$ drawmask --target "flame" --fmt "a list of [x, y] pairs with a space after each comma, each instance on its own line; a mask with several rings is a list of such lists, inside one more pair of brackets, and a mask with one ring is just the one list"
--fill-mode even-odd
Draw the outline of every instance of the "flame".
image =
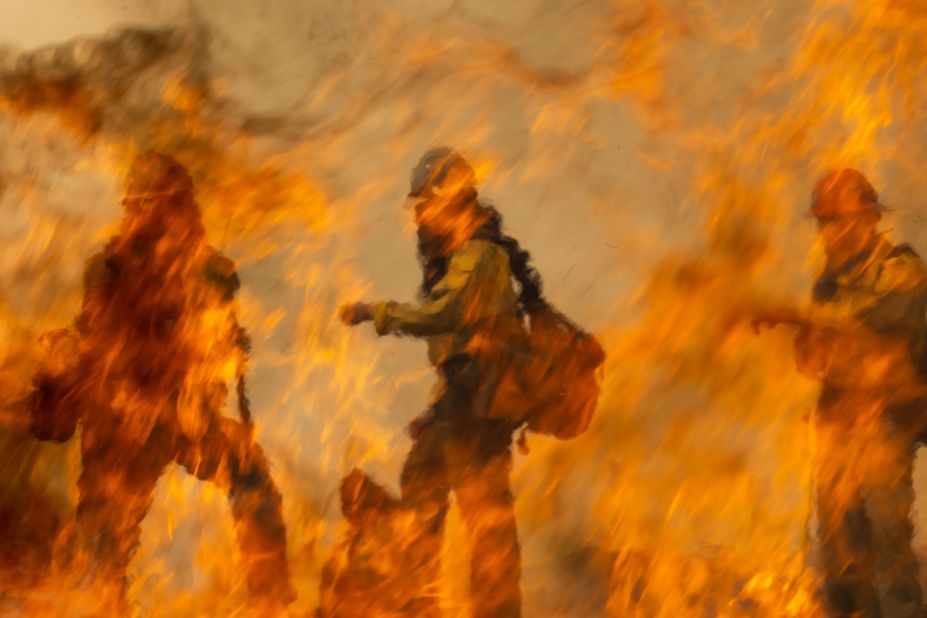
[[[201, 395], [235, 418], [235, 379], [245, 374], [252, 404], [254, 444], [262, 445], [282, 501], [296, 616], [324, 603], [326, 569], [344, 559], [341, 549], [352, 538], [378, 573], [396, 576], [392, 552], [409, 550], [409, 522], [386, 506], [359, 538], [338, 512], [338, 482], [357, 467], [393, 488], [408, 443], [403, 428], [424, 404], [430, 376], [417, 347], [344, 330], [334, 317], [340, 303], [385, 295], [411, 296], [417, 279], [406, 211], [392, 206], [404, 195], [407, 169], [421, 150], [443, 140], [471, 153], [481, 193], [497, 197], [509, 226], [532, 251], [553, 300], [600, 335], [610, 355], [594, 424], [582, 437], [566, 442], [530, 436], [530, 453], [516, 455], [513, 478], [522, 555], [525, 616], [822, 616], [812, 501], [815, 463], [834, 443], [815, 433], [816, 384], [795, 372], [791, 333], [752, 334], [749, 316], [782, 305], [806, 306], [807, 287], [822, 258], [803, 213], [815, 178], [844, 165], [862, 169], [897, 202], [899, 231], [915, 231], [919, 169], [927, 15], [916, 1], [817, 0], [806, 4], [614, 0], [608, 8], [551, 10], [548, 18], [519, 7], [555, 49], [583, 51], [544, 58], [499, 16], [436, 18], [425, 27], [397, 9], [380, 9], [343, 63], [282, 118], [250, 115], [223, 87], [204, 54], [202, 26], [164, 31], [133, 30], [14, 56], [0, 73], [0, 130], [13, 156], [0, 153], [0, 239], [0, 398], [3, 462], [0, 521], [7, 539], [0, 574], [10, 595], [0, 605], [9, 615], [112, 615], [106, 582], [87, 582], [88, 556], [64, 557], [74, 542], [81, 432], [66, 445], [40, 444], [27, 437], [23, 409], [31, 377], [48, 357], [39, 335], [68, 327], [81, 309], [83, 264], [120, 231], [122, 184], [137, 154], [149, 148], [171, 153], [190, 170], [207, 243], [234, 261], [243, 286], [232, 306], [193, 293], [194, 270], [176, 273], [180, 284], [156, 291], [159, 300], [206, 305], [184, 316], [169, 366], [184, 365], [172, 379], [187, 390], [211, 381], [233, 387]], [[248, 583], [225, 491], [170, 466], [156, 485], [129, 573], [128, 598], [141, 616], [239, 615], [247, 611]], [[442, 550], [441, 604], [449, 617], [470, 615], [467, 526], [452, 508]], [[155, 358], [164, 351], [120, 332], [82, 351], [111, 372], [130, 354]], [[142, 436], [160, 408], [128, 387], [105, 396]], [[356, 615], [383, 615], [413, 584], [394, 576], [374, 607]], [[177, 410], [194, 436], [208, 427], [195, 397]], [[233, 316], [252, 338], [248, 364], [236, 342]], [[890, 452], [877, 441], [860, 464], [876, 467]]]

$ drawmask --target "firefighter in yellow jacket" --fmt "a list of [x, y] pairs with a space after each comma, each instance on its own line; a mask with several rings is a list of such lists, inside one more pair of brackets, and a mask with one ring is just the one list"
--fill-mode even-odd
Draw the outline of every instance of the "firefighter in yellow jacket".
[[350, 304], [341, 309], [342, 320], [350, 325], [372, 320], [378, 334], [408, 335], [427, 339], [430, 360], [438, 370], [440, 378], [437, 395], [429, 410], [409, 426], [414, 443], [401, 472], [401, 506], [415, 511], [415, 539], [408, 543], [406, 581], [420, 592], [402, 611], [409, 616], [439, 616], [438, 600], [441, 546], [449, 492], [454, 491], [469, 533], [472, 553], [470, 585], [474, 617], [520, 617], [520, 558], [510, 481], [512, 435], [517, 423], [502, 418], [490, 419], [483, 417], [494, 365], [502, 361], [502, 350], [521, 341], [523, 312], [542, 299], [540, 275], [528, 264], [529, 256], [512, 238], [502, 234], [499, 212], [478, 202], [473, 170], [455, 150], [440, 148], [427, 152], [412, 173], [410, 197], [417, 199], [414, 211], [420, 258], [424, 272], [420, 303], [379, 302]]
[[[31, 399], [32, 433], [41, 440], [67, 441], [81, 422], [81, 474], [78, 482], [77, 551], [88, 560], [90, 570], [124, 604], [126, 569], [139, 542], [141, 522], [151, 502], [154, 488], [165, 467], [175, 461], [198, 479], [211, 481], [227, 491], [245, 564], [252, 605], [262, 615], [277, 615], [294, 598], [287, 567], [285, 526], [281, 516], [281, 498], [270, 476], [267, 460], [254, 438], [242, 381], [248, 341], [236, 318], [234, 300], [239, 284], [233, 263], [205, 243], [205, 232], [188, 172], [170, 156], [149, 152], [135, 159], [123, 202], [125, 213], [119, 234], [109, 240], [103, 252], [90, 259], [85, 270], [83, 308], [73, 328], [49, 335], [50, 354], [34, 380], [36, 387]], [[229, 383], [238, 382], [241, 421], [221, 416]]]
[[911, 545], [913, 530], [911, 520], [913, 502], [912, 469], [916, 445], [924, 428], [925, 390], [921, 375], [927, 301], [927, 270], [918, 255], [907, 245], [894, 246], [877, 228], [882, 209], [872, 186], [859, 171], [844, 169], [825, 176], [816, 186], [811, 213], [818, 222], [818, 236], [826, 255], [826, 264], [813, 289], [813, 301], [809, 314], [795, 321], [802, 327], [796, 340], [797, 367], [805, 375], [821, 382], [816, 428], [817, 516], [826, 605], [831, 615], [842, 617], [905, 617], [924, 616], [916, 559]]

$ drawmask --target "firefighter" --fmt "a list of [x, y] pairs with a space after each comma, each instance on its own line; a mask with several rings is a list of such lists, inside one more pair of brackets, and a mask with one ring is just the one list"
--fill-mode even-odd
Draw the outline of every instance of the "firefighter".
[[[184, 167], [170, 156], [148, 151], [134, 160], [123, 200], [124, 214], [119, 232], [85, 265], [83, 306], [72, 328], [45, 337], [51, 352], [34, 379], [35, 389], [31, 398], [31, 429], [36, 438], [61, 442], [69, 439], [81, 422], [81, 471], [76, 516], [77, 550], [88, 559], [98, 581], [107, 582], [121, 604], [125, 602], [126, 569], [139, 542], [141, 523], [151, 503], [154, 488], [165, 467], [174, 461], [200, 480], [209, 481], [227, 491], [239, 545], [244, 558], [251, 605], [262, 614], [275, 615], [294, 599], [288, 573], [285, 526], [281, 514], [281, 497], [270, 475], [267, 459], [255, 440], [243, 384], [249, 340], [237, 320], [234, 301], [240, 282], [232, 262], [208, 245], [191, 178]], [[237, 383], [241, 420], [221, 416], [231, 382]]]
[[915, 450], [924, 427], [923, 410], [927, 403], [922, 375], [927, 295], [927, 271], [920, 257], [907, 245], [894, 245], [877, 229], [884, 209], [871, 183], [857, 170], [845, 169], [830, 173], [816, 184], [810, 213], [817, 221], [818, 237], [826, 255], [825, 268], [814, 284], [811, 311], [805, 316], [772, 316], [768, 321], [790, 321], [800, 327], [795, 345], [798, 370], [822, 384], [815, 423], [818, 538], [824, 578], [824, 596], [829, 614], [841, 617], [924, 617], [917, 562], [912, 547], [913, 466]]
[[496, 210], [478, 201], [474, 170], [454, 149], [438, 148], [426, 153], [411, 174], [411, 194], [418, 233], [418, 251], [424, 274], [418, 303], [383, 302], [350, 304], [341, 308], [341, 318], [349, 326], [371, 321], [379, 335], [407, 335], [427, 340], [429, 359], [438, 371], [439, 383], [431, 408], [409, 425], [413, 443], [401, 473], [399, 506], [415, 513], [414, 538], [406, 543], [404, 581], [419, 592], [403, 609], [404, 616], [440, 616], [438, 604], [441, 547], [450, 490], [454, 492], [468, 531], [471, 548], [470, 586], [473, 616], [498, 618], [521, 616], [520, 555], [510, 482], [512, 435], [520, 423], [501, 417], [489, 418], [484, 414], [493, 371], [504, 356], [501, 351], [523, 338], [523, 316], [534, 304], [541, 303], [541, 280], [516, 240], [501, 233], [501, 217]]

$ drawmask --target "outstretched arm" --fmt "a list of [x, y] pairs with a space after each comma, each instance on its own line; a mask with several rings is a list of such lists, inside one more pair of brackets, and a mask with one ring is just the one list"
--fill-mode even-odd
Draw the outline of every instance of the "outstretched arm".
[[33, 389], [28, 400], [30, 419], [30, 431], [36, 439], [59, 442], [65, 441], [72, 437], [81, 418], [85, 403], [81, 401], [77, 391], [86, 385], [81, 383], [87, 379], [81, 360], [81, 349], [88, 337], [92, 337], [91, 331], [95, 312], [100, 311], [102, 304], [100, 294], [104, 293], [105, 283], [109, 274], [103, 253], [97, 253], [86, 262], [82, 280], [84, 291], [80, 312], [72, 327], [48, 332], [42, 335], [40, 342], [45, 349], [45, 355], [32, 379]]
[[378, 302], [369, 304], [359, 303], [342, 307], [340, 316], [344, 322], [351, 325], [372, 319], [378, 335], [401, 334], [423, 337], [439, 335], [451, 332], [459, 328], [464, 319], [470, 296], [469, 287], [483, 259], [486, 248], [480, 243], [472, 242], [450, 259], [448, 271], [422, 303], [400, 303], [393, 301]]
[[801, 309], [794, 307], [785, 307], [774, 310], [757, 314], [751, 320], [751, 325], [755, 333], [759, 334], [765, 328], [772, 328], [782, 325], [821, 331], [832, 331], [847, 327], [850, 323], [842, 323], [829, 314], [811, 309]]
[[76, 390], [80, 387], [79, 366], [79, 351], [80, 339], [74, 328], [52, 331], [44, 334], [40, 340], [46, 351], [45, 356], [32, 379], [33, 389], [28, 397], [29, 425], [30, 432], [35, 438], [45, 441], [64, 442], [71, 438], [75, 432], [82, 413], [82, 406], [76, 395]]
[[32, 379], [33, 389], [28, 400], [30, 419], [30, 431], [36, 439], [59, 442], [67, 441], [74, 434], [77, 424], [81, 418], [84, 404], [77, 395], [77, 390], [84, 386], [80, 383], [87, 378], [81, 365], [81, 348], [88, 337], [93, 337], [91, 332], [95, 311], [100, 311], [103, 304], [100, 294], [104, 293], [105, 283], [109, 274], [103, 253], [97, 253], [86, 262], [82, 279], [84, 290], [80, 313], [71, 327], [48, 332], [42, 335], [40, 342], [45, 350], [44, 357]]

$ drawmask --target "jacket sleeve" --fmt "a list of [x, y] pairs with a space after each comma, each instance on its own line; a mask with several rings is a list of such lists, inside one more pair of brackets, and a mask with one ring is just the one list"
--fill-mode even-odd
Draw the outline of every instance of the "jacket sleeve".
[[872, 296], [863, 300], [856, 313], [856, 317], [874, 331], [884, 334], [903, 334], [919, 332], [924, 328], [927, 308], [927, 273], [917, 256], [902, 255], [888, 260], [884, 263]]
[[82, 415], [82, 408], [74, 393], [80, 388], [81, 378], [80, 354], [81, 340], [91, 334], [92, 312], [96, 310], [95, 295], [99, 294], [109, 275], [103, 252], [94, 255], [86, 262], [82, 278], [84, 290], [81, 311], [74, 323], [73, 327], [45, 333], [42, 338], [47, 348], [44, 358], [32, 379], [32, 389], [28, 402], [30, 417], [30, 430], [33, 436], [40, 440], [60, 442], [68, 440], [75, 432]]
[[452, 256], [448, 267], [448, 271], [422, 303], [399, 303], [392, 301], [374, 303], [372, 311], [376, 330], [379, 335], [392, 334], [401, 334], [422, 337], [435, 336], [452, 332], [460, 327], [467, 307], [470, 285], [486, 256], [487, 249], [482, 242], [471, 242], [460, 251]]

